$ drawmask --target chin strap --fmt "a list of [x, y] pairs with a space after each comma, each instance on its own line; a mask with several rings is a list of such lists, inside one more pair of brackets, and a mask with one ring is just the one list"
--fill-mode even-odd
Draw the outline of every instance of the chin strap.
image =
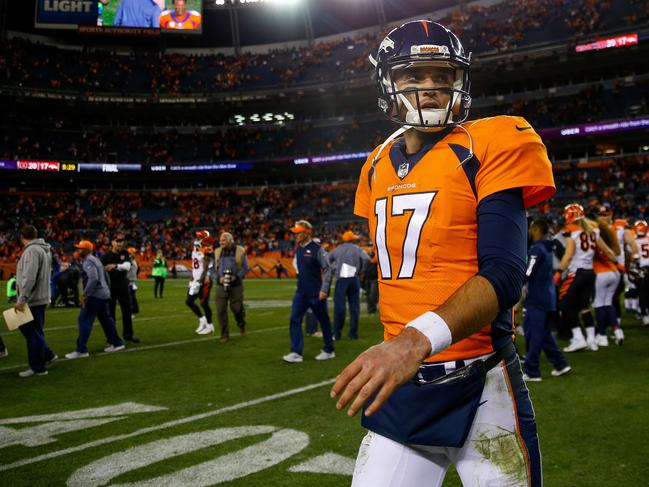
[[398, 137], [411, 127], [408, 125], [404, 125], [391, 134], [383, 143], [375, 155], [372, 161], [373, 177], [374, 181], [376, 181], [376, 165], [385, 147], [392, 141]]
[[472, 137], [468, 130], [464, 127], [463, 126], [459, 124], [455, 126], [463, 130], [466, 134], [469, 140], [469, 153], [456, 167], [457, 170], [460, 167], [465, 163], [473, 158], [474, 154], [473, 149], [473, 142]]

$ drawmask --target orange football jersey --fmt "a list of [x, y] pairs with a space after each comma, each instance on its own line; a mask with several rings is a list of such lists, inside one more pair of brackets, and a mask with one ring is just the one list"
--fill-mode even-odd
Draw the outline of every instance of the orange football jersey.
[[[521, 188], [526, 209], [542, 202], [555, 192], [551, 166], [546, 149], [540, 138], [524, 119], [517, 117], [501, 116], [463, 123], [473, 139], [474, 158], [460, 165], [469, 153], [469, 140], [463, 129], [455, 128], [432, 146], [427, 145], [416, 156], [399, 156], [401, 140], [394, 141], [384, 148], [377, 162], [372, 164], [378, 148], [372, 152], [362, 169], [356, 195], [354, 213], [367, 219], [379, 262], [379, 301], [385, 339], [389, 340], [399, 334], [407, 323], [427, 311], [435, 310], [478, 271], [477, 238], [477, 208], [480, 201], [491, 194], [513, 188]], [[486, 324], [481, 331], [455, 344], [426, 361], [446, 361], [474, 357], [493, 351], [491, 324]], [[511, 313], [508, 320], [511, 327]]]
[[187, 10], [185, 16], [181, 18], [176, 18], [174, 10], [164, 10], [160, 16], [160, 27], [163, 29], [190, 30], [196, 30], [200, 27], [202, 20], [201, 14], [193, 10]]
[[[617, 261], [612, 261], [596, 247], [595, 255], [593, 261], [593, 269], [596, 274], [599, 273], [609, 272], [613, 271], [617, 272], [618, 270]], [[616, 230], [614, 226], [610, 226], [612, 235], [616, 235]]]

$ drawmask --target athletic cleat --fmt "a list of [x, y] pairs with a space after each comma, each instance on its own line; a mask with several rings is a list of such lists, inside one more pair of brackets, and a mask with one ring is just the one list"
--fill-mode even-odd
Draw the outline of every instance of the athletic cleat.
[[588, 348], [588, 345], [585, 339], [573, 339], [575, 338], [571, 339], [569, 345], [563, 348], [563, 351], [569, 353], [579, 351]]
[[557, 377], [564, 375], [568, 373], [572, 370], [570, 366], [567, 366], [560, 370], [556, 369], [552, 369], [551, 374], [552, 376]]
[[117, 346], [110, 344], [104, 348], [104, 352], [109, 353], [111, 353], [123, 350], [126, 348], [124, 344]]
[[0, 351], [0, 358], [3, 358], [8, 356], [8, 349], [5, 348], [4, 350]]
[[614, 338], [616, 345], [620, 346], [623, 345], [624, 340], [625, 338], [623, 330], [620, 328], [616, 328], [614, 331]]
[[215, 330], [213, 324], [209, 324], [209, 322], [207, 325], [197, 332], [197, 334], [202, 335], [206, 335], [214, 332]]
[[66, 359], [73, 360], [73, 359], [84, 358], [89, 357], [89, 353], [81, 353], [75, 350], [75, 351], [68, 353], [65, 355]]
[[34, 376], [34, 375], [43, 376], [48, 374], [48, 371], [46, 370], [42, 372], [36, 372], [31, 369], [26, 370], [18, 373], [18, 376], [22, 378], [26, 378]]
[[587, 346], [587, 348], [591, 351], [598, 351], [599, 348], [594, 337], [586, 340]]
[[595, 340], [596, 345], [599, 347], [608, 347], [609, 345], [608, 337], [604, 335], [596, 335]]
[[649, 315], [646, 315], [642, 317], [642, 323], [643, 321], [644, 326], [649, 326]]
[[199, 325], [195, 331], [196, 333], [200, 334], [200, 331], [206, 327], [208, 323], [205, 317], [201, 317], [199, 320]]
[[321, 361], [335, 358], [335, 352], [325, 352], [323, 349], [315, 358], [315, 360]]
[[293, 352], [283, 356], [282, 358], [285, 362], [292, 363], [299, 363], [303, 362], [303, 356], [297, 353]]
[[542, 381], [542, 377], [531, 377], [526, 374], [523, 374], [523, 380], [527, 382], [540, 382]]

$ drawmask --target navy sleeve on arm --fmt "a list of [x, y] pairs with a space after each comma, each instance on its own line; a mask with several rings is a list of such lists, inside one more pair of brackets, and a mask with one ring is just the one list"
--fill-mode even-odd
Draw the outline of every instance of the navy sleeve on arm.
[[507, 310], [518, 302], [526, 276], [527, 220], [521, 190], [517, 188], [496, 193], [485, 198], [479, 203], [477, 211], [478, 229], [478, 274], [488, 280], [492, 285], [496, 293], [501, 311]]

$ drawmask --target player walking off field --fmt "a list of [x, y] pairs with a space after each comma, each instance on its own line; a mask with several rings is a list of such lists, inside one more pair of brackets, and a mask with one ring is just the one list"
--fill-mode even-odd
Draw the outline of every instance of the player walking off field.
[[349, 416], [363, 410], [362, 423], [369, 431], [359, 449], [353, 481], [355, 487], [440, 486], [449, 466], [453, 463], [465, 486], [542, 486], [541, 458], [534, 413], [513, 343], [512, 308], [518, 301], [525, 278], [527, 242], [526, 209], [544, 201], [555, 192], [551, 166], [541, 139], [527, 121], [520, 117], [500, 116], [466, 122], [471, 104], [469, 67], [472, 55], [465, 52], [458, 38], [444, 26], [430, 21], [412, 21], [392, 30], [383, 40], [374, 59], [380, 109], [401, 127], [369, 155], [359, 177], [354, 213], [368, 219], [379, 268], [379, 307], [385, 340], [362, 353], [341, 372], [332, 389], [339, 409], [349, 405]]

